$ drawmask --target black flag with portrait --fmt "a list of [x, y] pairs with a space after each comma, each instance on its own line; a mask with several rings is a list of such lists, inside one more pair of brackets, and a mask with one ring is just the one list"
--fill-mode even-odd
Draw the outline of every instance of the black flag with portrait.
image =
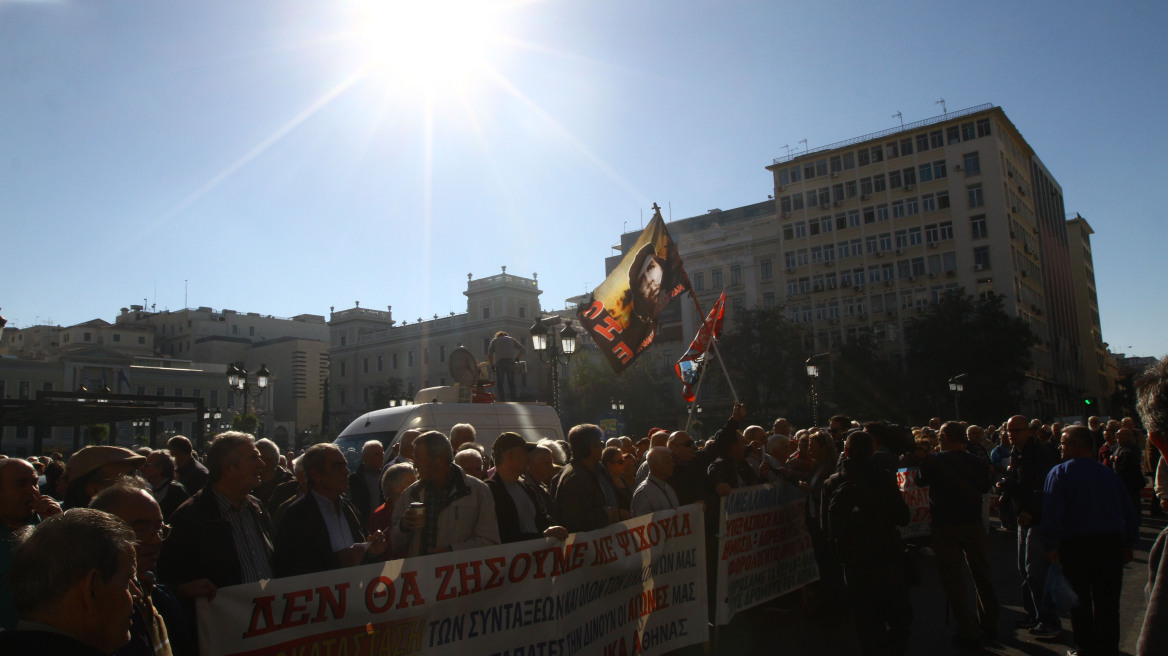
[[617, 373], [621, 372], [652, 344], [656, 333], [658, 317], [675, 297], [690, 290], [690, 284], [676, 246], [670, 237], [658, 207], [654, 205], [655, 213], [649, 224], [615, 269], [593, 292], [587, 302], [578, 308], [578, 318]]

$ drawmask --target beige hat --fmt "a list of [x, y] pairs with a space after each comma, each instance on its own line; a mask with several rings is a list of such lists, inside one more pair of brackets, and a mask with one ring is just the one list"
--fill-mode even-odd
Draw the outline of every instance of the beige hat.
[[125, 463], [137, 467], [146, 461], [145, 457], [137, 454], [125, 448], [112, 446], [88, 446], [74, 453], [67, 463], [65, 474], [70, 481], [76, 481], [105, 465], [115, 463]]

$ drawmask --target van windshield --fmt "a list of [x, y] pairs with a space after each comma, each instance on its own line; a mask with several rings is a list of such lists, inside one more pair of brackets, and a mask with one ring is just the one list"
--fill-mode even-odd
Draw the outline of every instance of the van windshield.
[[386, 453], [386, 460], [389, 459], [390, 448], [393, 443], [397, 431], [379, 431], [341, 437], [334, 440], [334, 444], [340, 448], [346, 459], [350, 472], [355, 471], [362, 461], [361, 450], [365, 443], [371, 440], [381, 441]]

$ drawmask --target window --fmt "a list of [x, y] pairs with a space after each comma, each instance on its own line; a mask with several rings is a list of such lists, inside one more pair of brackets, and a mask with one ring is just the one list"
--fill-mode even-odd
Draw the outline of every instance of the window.
[[973, 122], [968, 122], [961, 125], [962, 140], [967, 141], [976, 138], [975, 127]]
[[848, 213], [848, 227], [860, 227], [860, 221], [859, 210], [850, 210]]
[[901, 155], [909, 155], [913, 154], [913, 142], [911, 137], [901, 139], [900, 146]]
[[871, 146], [871, 161], [875, 163], [884, 161], [884, 157], [883, 148], [881, 145]]
[[731, 286], [737, 286], [742, 284], [741, 265], [730, 265], [730, 282]]
[[785, 215], [789, 214], [792, 210], [791, 197], [789, 196], [784, 196], [780, 198], [780, 206], [781, 212]]
[[990, 119], [988, 118], [978, 119], [976, 123], [977, 137], [983, 137], [991, 135]]
[[117, 333], [114, 333], [112, 337], [112, 341], [115, 342], [120, 342], [121, 340], [121, 335]]
[[786, 240], [790, 240], [794, 238], [794, 223], [790, 223], [783, 226], [783, 238]]
[[850, 271], [843, 271], [840, 275], [840, 285], [845, 288], [852, 285], [852, 275]]
[[956, 272], [956, 252], [950, 251], [942, 254], [942, 267], [945, 272]]
[[939, 180], [947, 177], [946, 160], [939, 160], [934, 162], [933, 163], [933, 178]]
[[849, 180], [845, 182], [845, 190], [846, 198], [850, 199], [855, 197], [857, 193], [857, 188], [855, 180]]
[[826, 176], [828, 171], [826, 159], [820, 159], [815, 162], [815, 168], [817, 176]]
[[822, 233], [828, 233], [832, 232], [832, 218], [829, 216], [825, 216], [820, 219], [820, 228]]
[[803, 195], [797, 193], [792, 196], [793, 206], [793, 210], [800, 210], [804, 209], [803, 200]]
[[789, 173], [787, 169], [783, 169], [778, 172], [779, 174], [779, 186], [784, 187], [790, 183], [790, 177]]
[[929, 243], [934, 243], [939, 241], [939, 230], [937, 224], [925, 225], [925, 237]]
[[968, 206], [972, 208], [980, 207], [984, 206], [984, 202], [981, 183], [967, 186]]
[[870, 164], [870, 157], [868, 149], [861, 149], [857, 152], [858, 158], [858, 162], [859, 166], [864, 166]]
[[929, 150], [929, 141], [927, 133], [923, 133], [916, 136], [917, 144], [917, 152], [923, 152]]
[[489, 305], [483, 305], [482, 308], [482, 319], [489, 319], [491, 316], [491, 309]]
[[862, 244], [861, 239], [857, 238], [853, 239], [849, 242], [850, 252], [851, 257], [860, 257], [862, 254]]
[[897, 249], [902, 249], [908, 246], [908, 235], [907, 230], [899, 230], [895, 232], [895, 244]]
[[772, 292], [765, 292], [763, 295], [763, 305], [765, 309], [773, 309], [775, 306], [775, 294]]
[[828, 289], [835, 289], [837, 286], [837, 279], [835, 273], [828, 273], [825, 277], [825, 283]]
[[694, 277], [693, 283], [696, 290], [701, 291], [705, 289], [705, 279], [704, 272], [697, 272]]
[[[138, 336], [137, 339], [137, 343], [141, 345], [146, 343], [146, 340], [145, 336]], [[68, 336], [67, 334], [66, 337]]]
[[844, 184], [835, 184], [832, 188], [832, 198], [836, 203], [841, 202], [844, 198]]
[[808, 250], [804, 248], [805, 249], [798, 249], [796, 252], [796, 261], [799, 266], [806, 266], [808, 263]]
[[981, 246], [973, 249], [973, 257], [975, 270], [988, 270], [990, 267], [990, 255], [988, 246]]
[[769, 280], [773, 278], [772, 261], [770, 258], [766, 258], [760, 261], [760, 274], [762, 280]]
[[936, 211], [936, 202], [933, 194], [924, 194], [921, 198], [923, 211], [926, 213]]
[[519, 318], [526, 318], [526, 311], [527, 309], [525, 305], [520, 305], [518, 308], [518, 314]]
[[929, 182], [933, 179], [933, 169], [931, 164], [923, 164], [919, 166], [919, 178], [922, 183]]
[[843, 170], [850, 170], [855, 168], [855, 164], [854, 155], [851, 151], [843, 154]]
[[92, 336], [90, 332], [84, 332], [83, 335], [83, 341], [88, 342], [92, 340]]
[[952, 240], [954, 237], [953, 227], [951, 221], [946, 221], [939, 224], [939, 232], [941, 240]]
[[798, 283], [796, 279], [788, 279], [787, 284], [787, 296], [795, 296], [799, 294], [798, 287]]
[[789, 169], [791, 182], [800, 182], [802, 179], [800, 168], [797, 165]]
[[863, 218], [865, 224], [870, 224], [875, 223], [875, 211], [873, 207], [867, 207], [863, 209]]
[[882, 233], [879, 237], [879, 247], [881, 251], [887, 251], [892, 249], [892, 233]]
[[836, 215], [835, 219], [836, 223], [836, 228], [839, 230], [843, 230], [848, 227], [846, 215], [842, 213]]
[[915, 169], [910, 167], [903, 170], [904, 184], [906, 189], [910, 186], [916, 183], [916, 178]]
[[867, 196], [872, 194], [873, 190], [872, 179], [869, 177], [865, 177], [860, 180], [860, 191], [862, 196]]
[[877, 206], [876, 211], [877, 221], [880, 222], [889, 221], [889, 212], [887, 204], [882, 204]]
[[722, 270], [719, 268], [714, 268], [711, 272], [711, 280], [713, 289], [721, 289], [723, 286], [723, 281]]
[[818, 220], [813, 219], [808, 222], [808, 226], [809, 234], [813, 236], [820, 234], [820, 224]]
[[804, 178], [809, 180], [815, 178], [815, 169], [814, 162], [808, 161], [803, 166], [803, 172]]
[[872, 235], [865, 237], [865, 249], [866, 253], [871, 254], [875, 253], [879, 250], [877, 242], [877, 236]]
[[892, 202], [892, 214], [893, 218], [899, 218], [905, 216], [905, 208], [903, 200], [898, 200]]
[[963, 157], [963, 162], [964, 172], [966, 176], [976, 175], [980, 174], [980, 166], [979, 155], [977, 151], [970, 153], [966, 153]]
[[391, 356], [391, 369], [397, 370], [399, 366], [399, 360], [398, 353], [392, 353]]
[[901, 279], [908, 279], [911, 275], [911, 265], [909, 260], [899, 260], [897, 263], [897, 277]]
[[799, 289], [800, 293], [807, 294], [811, 292], [811, 283], [809, 277], [803, 277], [798, 280]]
[[794, 228], [795, 238], [806, 238], [807, 234], [806, 229], [806, 221], [799, 221], [794, 224]]
[[784, 257], [785, 265], [788, 270], [792, 270], [796, 266], [795, 253], [794, 251], [788, 251], [784, 253]]
[[917, 276], [924, 275], [926, 271], [925, 266], [925, 257], [916, 257], [911, 260], [912, 270], [912, 275]]
[[888, 159], [892, 159], [899, 156], [899, 145], [897, 141], [893, 141], [885, 144], [885, 150], [887, 154]]
[[248, 331], [249, 329], [249, 336], [255, 336], [255, 327], [253, 326], [249, 326]]
[[884, 174], [880, 174], [873, 177], [873, 183], [874, 191], [879, 192], [884, 192], [887, 188], [886, 183], [886, 179]]
[[835, 249], [834, 244], [826, 244], [823, 248], [823, 256], [825, 262], [830, 262], [834, 261], [835, 257]]
[[384, 356], [379, 354], [376, 358], [376, 369], [378, 372], [382, 372], [384, 368]]
[[842, 170], [842, 166], [841, 157], [837, 155], [830, 158], [830, 171], [833, 173], [838, 173]]
[[823, 262], [822, 255], [822, 248], [819, 246], [814, 246], [810, 248], [811, 259], [811, 263], [816, 264]]
[[960, 127], [955, 125], [953, 126], [948, 126], [946, 130], [947, 141], [949, 145], [959, 144], [961, 140], [960, 135]]
[[905, 201], [906, 215], [915, 215], [919, 214], [919, 203], [918, 198], [914, 196], [906, 199]]
[[902, 187], [901, 178], [901, 172], [898, 170], [889, 171], [888, 178], [889, 187], [894, 189], [898, 189]]
[[908, 233], [909, 235], [909, 244], [912, 246], [919, 246], [922, 242], [922, 229], [919, 227], [914, 227], [909, 229]]
[[942, 270], [942, 260], [940, 255], [935, 254], [928, 256], [928, 269], [930, 274], [939, 274]]
[[446, 359], [446, 345], [439, 345], [439, 357], [441, 363], [445, 363]]
[[938, 129], [929, 133], [930, 141], [930, 148], [942, 148], [944, 145], [942, 130]]
[[971, 227], [971, 239], [983, 239], [988, 237], [988, 232], [986, 218], [985, 214], [972, 216], [970, 219]]
[[813, 189], [806, 192], [806, 206], [810, 208], [815, 206], [819, 204], [817, 193], [817, 190]]
[[946, 209], [950, 207], [949, 192], [947, 191], [940, 191], [936, 193], [937, 205], [938, 209]]
[[344, 361], [340, 362], [340, 374], [342, 378], [346, 376], [346, 364]]

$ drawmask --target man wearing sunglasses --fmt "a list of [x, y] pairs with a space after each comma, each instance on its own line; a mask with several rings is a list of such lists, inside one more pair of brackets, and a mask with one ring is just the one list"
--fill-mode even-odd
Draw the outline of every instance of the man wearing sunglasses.
[[90, 503], [91, 508], [115, 515], [127, 524], [135, 533], [136, 577], [134, 584], [139, 593], [135, 597], [130, 631], [131, 641], [114, 653], [119, 655], [172, 653], [176, 656], [192, 655], [196, 653], [195, 641], [178, 600], [170, 589], [156, 583], [154, 575], [163, 541], [170, 535], [170, 527], [163, 522], [163, 514], [147, 483], [132, 477], [125, 477], [98, 493]]

